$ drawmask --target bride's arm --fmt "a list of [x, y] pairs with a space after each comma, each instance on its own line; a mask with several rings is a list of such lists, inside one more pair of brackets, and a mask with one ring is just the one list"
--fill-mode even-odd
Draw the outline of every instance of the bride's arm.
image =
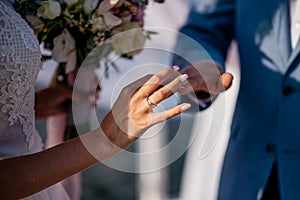
[[97, 161], [86, 149], [79, 138], [64, 143], [38, 153], [12, 158], [5, 159], [0, 161], [0, 199], [20, 199], [35, 193], [48, 187], [70, 176], [75, 173], [80, 171], [96, 163]]
[[[187, 84], [186, 75], [179, 75], [173, 68], [168, 68], [154, 75], [149, 80], [149, 77], [145, 77], [134, 82], [122, 90], [112, 109], [104, 119], [98, 129], [85, 134], [79, 137], [38, 153], [12, 158], [5, 159], [0, 161], [0, 199], [13, 199], [22, 198], [35, 193], [52, 185], [88, 167], [113, 155], [132, 144], [146, 129], [155, 124], [168, 119], [179, 114], [189, 108], [190, 104], [182, 104], [162, 112], [153, 112], [146, 99], [148, 96], [152, 103], [156, 104], [172, 95], [178, 88]], [[160, 86], [166, 82], [169, 83], [163, 87]]]

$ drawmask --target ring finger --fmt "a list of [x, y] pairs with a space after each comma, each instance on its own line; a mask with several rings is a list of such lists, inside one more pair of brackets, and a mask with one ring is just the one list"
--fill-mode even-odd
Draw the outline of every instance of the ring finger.
[[188, 76], [187, 74], [182, 74], [184, 75], [180, 75], [175, 79], [163, 87], [156, 91], [150, 96], [149, 96], [147, 100], [149, 105], [151, 104], [152, 106], [157, 104], [174, 94], [180, 87], [186, 84], [187, 84], [187, 80]]
[[173, 68], [167, 68], [155, 74], [141, 87], [140, 91], [142, 92], [143, 96], [144, 97], [148, 97], [158, 88], [166, 81], [174, 78], [180, 74], [176, 71], [178, 71], [178, 67], [176, 66], [171, 67]]

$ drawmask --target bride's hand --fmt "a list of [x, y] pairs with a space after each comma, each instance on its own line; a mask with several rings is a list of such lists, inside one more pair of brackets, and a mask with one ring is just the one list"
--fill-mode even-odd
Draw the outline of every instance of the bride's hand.
[[121, 148], [125, 148], [132, 143], [148, 128], [153, 125], [171, 118], [190, 108], [191, 105], [186, 103], [181, 104], [164, 111], [158, 112], [153, 112], [153, 107], [176, 92], [179, 88], [187, 84], [187, 75], [180, 75], [177, 71], [177, 67], [165, 69], [153, 75], [146, 76], [130, 84], [122, 90], [112, 109], [103, 120], [100, 127], [107, 137], [116, 145]]
[[[89, 77], [95, 84], [96, 90], [91, 93], [90, 91], [86, 91], [74, 89], [66, 84], [62, 83], [58, 83], [56, 82], [52, 84], [47, 88], [35, 92], [35, 112], [36, 118], [43, 119], [47, 118], [47, 117], [60, 114], [64, 114], [68, 112], [70, 102], [67, 101], [71, 100], [82, 103], [94, 105], [96, 106], [96, 103], [100, 96], [101, 88], [100, 84], [98, 82], [98, 78], [94, 72], [93, 74], [91, 74], [95, 76]], [[75, 72], [71, 72], [67, 74], [68, 82], [70, 85], [74, 84]]]

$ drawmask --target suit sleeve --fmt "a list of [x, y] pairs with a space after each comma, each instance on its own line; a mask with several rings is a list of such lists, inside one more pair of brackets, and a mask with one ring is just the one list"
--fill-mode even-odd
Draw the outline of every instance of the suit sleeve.
[[[202, 61], [210, 61], [215, 63], [225, 71], [225, 61], [228, 48], [233, 38], [235, 7], [235, 0], [192, 0], [190, 11], [186, 22], [180, 30], [177, 37], [177, 42], [175, 48], [173, 60], [173, 64], [183, 67]], [[205, 101], [207, 106], [211, 105], [209, 101]]]

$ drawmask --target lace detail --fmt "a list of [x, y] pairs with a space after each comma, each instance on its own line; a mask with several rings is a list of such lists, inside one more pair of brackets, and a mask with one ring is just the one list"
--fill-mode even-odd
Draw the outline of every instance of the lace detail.
[[15, 123], [19, 123], [22, 125], [26, 140], [30, 149], [34, 141], [32, 136], [35, 126], [34, 103], [35, 83], [39, 70], [42, 66], [41, 59], [41, 54], [39, 44], [32, 30], [22, 18], [20, 15], [0, 1], [0, 74], [0, 111], [2, 114], [6, 114], [8, 124], [12, 127]]

